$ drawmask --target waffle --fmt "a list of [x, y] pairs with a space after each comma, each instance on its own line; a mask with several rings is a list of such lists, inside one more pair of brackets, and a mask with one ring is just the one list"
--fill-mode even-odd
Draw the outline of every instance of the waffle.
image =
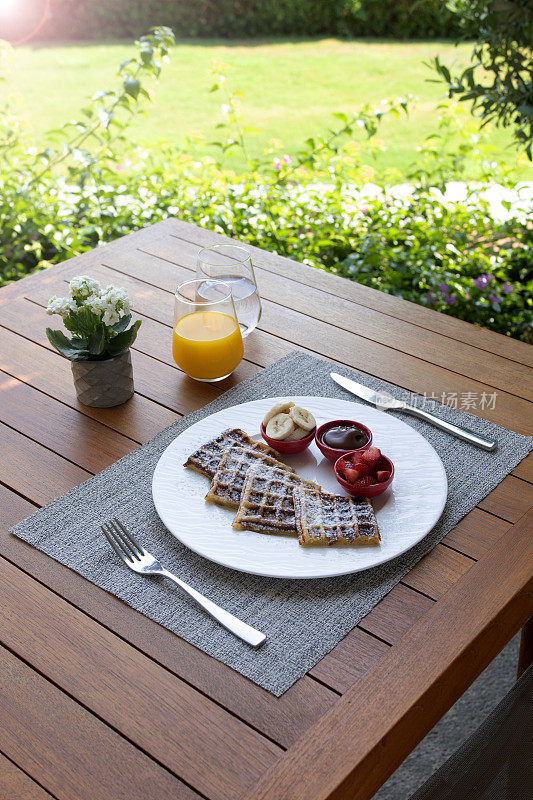
[[206, 501], [232, 508], [238, 509], [242, 490], [248, 470], [254, 465], [258, 465], [263, 469], [275, 467], [290, 474], [295, 472], [293, 468], [256, 449], [234, 443], [226, 448], [211, 483], [210, 488], [205, 498]]
[[214, 439], [206, 443], [192, 454], [188, 458], [184, 466], [212, 478], [216, 471], [225, 449], [233, 443], [237, 443], [242, 445], [246, 445], [283, 463], [279, 454], [272, 448], [265, 444], [256, 441], [243, 431], [237, 428], [233, 428], [224, 431]]
[[368, 498], [357, 498], [346, 496], [338, 496], [322, 492], [318, 489], [300, 485], [293, 488], [296, 524], [300, 545], [304, 546], [342, 544], [359, 545], [378, 544], [380, 540], [379, 530], [371, 503]]
[[297, 534], [296, 526], [293, 496], [292, 492], [295, 486], [304, 486], [309, 488], [320, 489], [316, 484], [301, 480], [296, 473], [281, 469], [277, 466], [265, 466], [260, 463], [249, 468], [243, 488], [237, 514], [233, 523], [234, 528], [240, 530], [247, 529], [257, 531], [261, 533]]

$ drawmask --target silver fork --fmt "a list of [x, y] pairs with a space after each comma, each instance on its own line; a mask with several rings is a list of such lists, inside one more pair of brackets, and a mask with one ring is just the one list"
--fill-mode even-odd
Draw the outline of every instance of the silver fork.
[[187, 594], [198, 603], [201, 607], [224, 627], [239, 638], [255, 648], [261, 646], [266, 639], [266, 635], [250, 626], [217, 605], [164, 568], [158, 560], [141, 546], [134, 537], [117, 518], [101, 524], [101, 529], [109, 543], [120, 558], [132, 571], [142, 575], [161, 575], [171, 579]]

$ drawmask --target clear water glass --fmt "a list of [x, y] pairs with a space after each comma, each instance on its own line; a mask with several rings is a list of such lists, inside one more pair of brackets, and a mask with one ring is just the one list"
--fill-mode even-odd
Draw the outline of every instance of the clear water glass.
[[222, 281], [230, 286], [237, 316], [243, 338], [249, 335], [256, 327], [261, 316], [261, 304], [249, 250], [245, 246], [229, 244], [222, 244], [204, 248], [199, 251], [197, 259], [197, 276], [199, 280], [204, 279], [203, 285], [198, 292], [207, 299], [212, 296], [212, 281]]

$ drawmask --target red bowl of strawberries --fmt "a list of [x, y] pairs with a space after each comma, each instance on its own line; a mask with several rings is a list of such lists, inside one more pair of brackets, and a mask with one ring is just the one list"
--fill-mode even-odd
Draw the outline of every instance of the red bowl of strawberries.
[[342, 455], [334, 464], [334, 470], [337, 481], [352, 496], [372, 498], [382, 494], [392, 483], [394, 476], [394, 465], [392, 461], [382, 454], [378, 447], [372, 446], [363, 451], [357, 450]]

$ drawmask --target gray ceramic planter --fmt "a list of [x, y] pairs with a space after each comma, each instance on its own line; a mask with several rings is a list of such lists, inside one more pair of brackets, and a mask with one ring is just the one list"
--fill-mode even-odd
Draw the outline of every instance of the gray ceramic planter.
[[132, 364], [129, 349], [115, 358], [99, 361], [87, 361], [71, 362], [74, 383], [78, 399], [84, 405], [103, 408], [115, 406], [125, 402], [133, 395], [134, 390]]

